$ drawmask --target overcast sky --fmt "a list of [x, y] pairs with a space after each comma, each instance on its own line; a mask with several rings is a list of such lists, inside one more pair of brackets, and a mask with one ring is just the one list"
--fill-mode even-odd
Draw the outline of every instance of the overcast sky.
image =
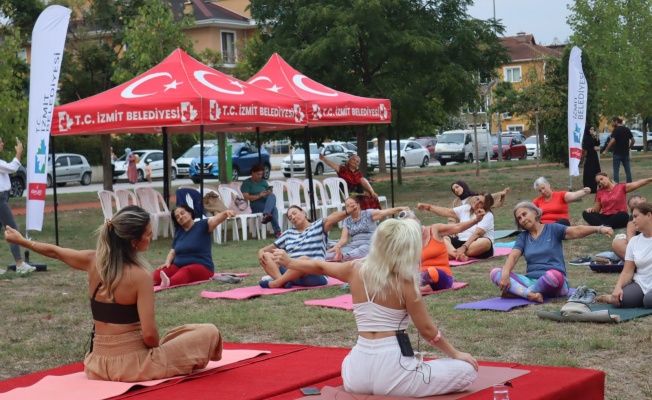
[[556, 36], [561, 42], [566, 42], [572, 32], [570, 28], [566, 23], [566, 18], [570, 13], [566, 6], [573, 1], [567, 0], [474, 0], [475, 5], [469, 8], [468, 12], [470, 16], [483, 20], [493, 18], [495, 1], [495, 7], [496, 19], [500, 20], [505, 28], [504, 36], [515, 36], [520, 31], [533, 34], [537, 44], [550, 44]]

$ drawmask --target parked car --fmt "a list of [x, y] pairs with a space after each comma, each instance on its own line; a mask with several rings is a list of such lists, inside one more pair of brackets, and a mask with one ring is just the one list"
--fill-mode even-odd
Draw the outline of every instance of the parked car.
[[429, 151], [431, 160], [435, 158], [436, 153], [435, 149], [437, 142], [437, 138], [435, 137], [421, 137], [423, 138], [418, 138], [414, 140], [419, 143]]
[[[348, 149], [338, 142], [326, 143], [324, 147], [319, 147], [314, 143], [310, 143], [310, 158], [313, 175], [321, 175], [325, 172], [333, 171], [333, 169], [319, 159], [319, 154], [323, 154], [330, 160], [334, 162], [338, 165], [343, 164], [347, 162], [351, 154], [357, 154], [357, 152]], [[304, 174], [306, 170], [305, 154], [303, 147], [296, 147], [291, 156], [287, 156], [282, 160], [281, 169], [285, 177], [291, 177], [292, 171], [295, 173]]]
[[[532, 136], [531, 136], [525, 140], [524, 144], [526, 145], [527, 156], [530, 157], [539, 158], [539, 154], [538, 141], [536, 134]], [[544, 135], [544, 145], [547, 139]]]
[[[521, 159], [527, 159], [527, 152], [526, 147], [523, 143], [520, 138], [509, 135], [501, 135], [502, 149], [502, 158], [505, 160], [511, 160], [512, 158]], [[493, 151], [492, 154], [492, 159], [498, 159], [498, 137], [493, 135], [492, 140]]]
[[[253, 165], [259, 162], [258, 148], [252, 144], [245, 142], [230, 143], [231, 147], [232, 167], [232, 180], [237, 181], [240, 176], [247, 176], [251, 175], [251, 169]], [[217, 145], [211, 147], [204, 152], [204, 164], [200, 169], [200, 157], [195, 158], [190, 164], [189, 175], [194, 183], [198, 183], [203, 179], [219, 179], [219, 161], [218, 157], [219, 149]], [[264, 147], [261, 147], [261, 154], [262, 162], [265, 168], [263, 177], [268, 180], [271, 170], [270, 155]]]
[[[164, 156], [162, 150], [133, 150], [134, 155], [138, 157], [140, 161], [136, 164], [138, 179], [139, 183], [145, 180], [145, 175], [146, 161], [148, 161], [152, 169], [152, 178], [164, 178]], [[115, 162], [114, 180], [127, 180], [127, 170], [128, 164], [126, 153]], [[178, 171], [176, 163], [174, 159], [171, 160], [172, 166], [170, 176], [172, 180], [176, 179]]]
[[11, 187], [9, 193], [10, 197], [22, 197], [24, 191], [26, 187], [26, 181], [27, 181], [25, 168], [21, 165], [17, 171], [10, 175], [10, 179]]
[[[644, 147], [643, 144], [643, 132], [641, 131], [635, 130], [631, 130], [632, 133], [635, 140], [635, 144], [632, 148], [633, 150], [642, 151]], [[647, 137], [648, 149], [652, 151], [652, 134], [651, 132], [647, 132]]]
[[[430, 157], [429, 151], [418, 142], [411, 140], [404, 141], [400, 141], [401, 157], [399, 165], [401, 169], [413, 166], [426, 167], [429, 165]], [[392, 157], [390, 161], [390, 143], [385, 141], [385, 156], [388, 164], [393, 167], [397, 164], [397, 150], [396, 141], [391, 141]], [[369, 169], [372, 171], [379, 166], [379, 158], [378, 151], [374, 150], [368, 154]]]
[[[191, 162], [196, 158], [200, 157], [200, 151], [201, 147], [200, 144], [195, 144], [183, 154], [183, 155], [176, 159], [177, 171], [177, 175], [180, 177], [188, 176]], [[217, 144], [217, 140], [212, 140], [210, 141], [204, 141], [204, 153], [211, 147]]]
[[501, 133], [501, 136], [511, 136], [515, 138], [520, 140], [521, 142], [525, 142], [527, 138], [520, 132], [515, 131], [511, 131], [509, 132], [505, 132]]
[[438, 161], [443, 166], [452, 161], [473, 163], [477, 149], [478, 158], [485, 161], [489, 158], [491, 152], [490, 147], [492, 136], [488, 131], [484, 130], [453, 130], [444, 132], [439, 137], [436, 146], [436, 152], [435, 156]]
[[[56, 178], [56, 183], [59, 187], [64, 186], [69, 182], [79, 182], [83, 185], [89, 185], [91, 182], [92, 169], [84, 155], [68, 153], [56, 153], [55, 156]], [[53, 182], [52, 165], [51, 155], [48, 155], [47, 178], [47, 186], [48, 188], [52, 187]]]

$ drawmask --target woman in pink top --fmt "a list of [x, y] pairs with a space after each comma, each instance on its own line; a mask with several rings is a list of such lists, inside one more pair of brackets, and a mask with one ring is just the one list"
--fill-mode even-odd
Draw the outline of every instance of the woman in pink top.
[[590, 225], [597, 226], [604, 225], [612, 227], [614, 229], [625, 228], [629, 220], [629, 216], [627, 207], [626, 194], [635, 190], [652, 182], [652, 178], [648, 178], [629, 183], [623, 183], [617, 184], [610, 180], [606, 173], [601, 172], [596, 175], [596, 181], [599, 188], [595, 200], [595, 205], [587, 209], [583, 212], [583, 219]]
[[534, 183], [534, 189], [538, 191], [540, 195], [531, 202], [543, 211], [540, 222], [545, 224], [552, 223], [557, 223], [569, 226], [571, 225], [568, 211], [570, 202], [576, 201], [580, 199], [591, 192], [590, 188], [586, 187], [580, 190], [573, 192], [561, 191], [557, 192], [552, 190], [548, 181], [543, 177], [539, 177]]

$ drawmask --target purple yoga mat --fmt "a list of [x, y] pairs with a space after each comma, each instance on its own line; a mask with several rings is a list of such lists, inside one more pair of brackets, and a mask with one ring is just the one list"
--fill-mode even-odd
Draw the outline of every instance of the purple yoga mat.
[[[498, 297], [470, 303], [465, 303], [455, 306], [455, 309], [491, 310], [507, 312], [513, 308], [534, 304], [540, 304], [542, 303], [532, 302], [523, 298], [505, 298]], [[574, 288], [569, 289], [569, 296], [575, 292]], [[553, 298], [544, 298], [544, 303], [549, 301]]]

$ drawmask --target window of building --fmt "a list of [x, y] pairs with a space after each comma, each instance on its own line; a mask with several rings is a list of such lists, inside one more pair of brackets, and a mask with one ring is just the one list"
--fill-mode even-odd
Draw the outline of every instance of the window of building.
[[524, 130], [524, 125], [508, 125], [506, 129], [510, 132], [523, 132]]
[[222, 52], [223, 62], [226, 64], [236, 64], [235, 33], [236, 32], [222, 31], [221, 36]]
[[17, 51], [17, 56], [24, 61], [28, 60], [27, 59], [27, 53], [26, 49], [21, 49]]
[[520, 82], [521, 80], [521, 68], [520, 66], [518, 67], [505, 67], [504, 70], [504, 81], [507, 82]]

